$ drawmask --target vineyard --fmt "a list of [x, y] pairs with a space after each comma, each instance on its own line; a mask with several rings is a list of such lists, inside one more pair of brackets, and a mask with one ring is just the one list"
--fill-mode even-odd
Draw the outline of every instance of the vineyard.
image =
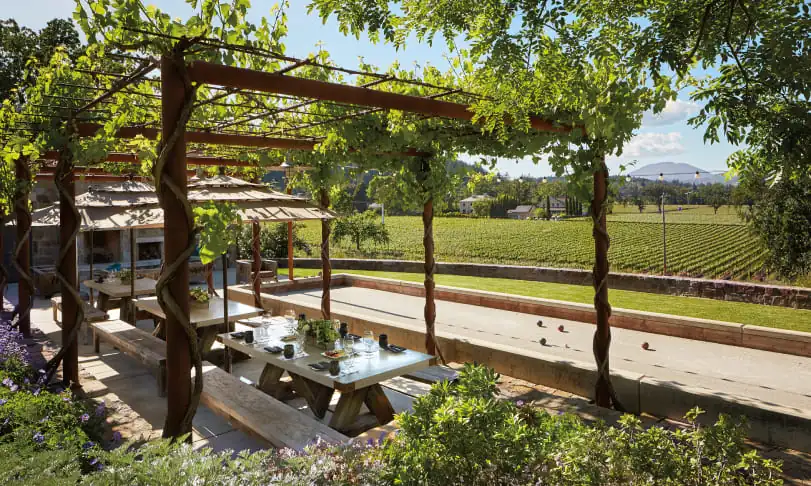
[[[561, 267], [591, 269], [594, 252], [590, 221], [523, 221], [492, 219], [436, 218], [434, 225], [437, 261], [449, 261]], [[708, 278], [727, 277], [744, 280], [750, 278], [762, 270], [766, 251], [744, 225], [676, 223], [667, 225], [668, 273]], [[609, 221], [608, 230], [611, 237], [609, 256], [612, 270], [642, 273], [662, 273], [662, 223]], [[421, 218], [417, 217], [386, 217], [386, 223], [392, 242], [385, 247], [365, 246], [361, 254], [349, 246], [339, 247], [333, 246], [332, 257], [402, 259], [419, 260], [423, 258]], [[320, 223], [310, 222], [303, 225], [301, 235], [311, 246], [317, 247], [320, 240]]]

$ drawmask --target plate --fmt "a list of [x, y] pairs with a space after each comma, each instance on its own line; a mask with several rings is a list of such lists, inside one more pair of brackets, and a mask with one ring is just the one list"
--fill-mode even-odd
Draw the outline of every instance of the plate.
[[321, 356], [333, 360], [339, 360], [344, 358], [348, 356], [346, 354], [343, 350], [338, 350], [340, 351], [326, 351], [321, 353]]
[[286, 342], [291, 342], [296, 341], [297, 337], [296, 335], [286, 335], [288, 336], [283, 336], [281, 339], [281, 341]]

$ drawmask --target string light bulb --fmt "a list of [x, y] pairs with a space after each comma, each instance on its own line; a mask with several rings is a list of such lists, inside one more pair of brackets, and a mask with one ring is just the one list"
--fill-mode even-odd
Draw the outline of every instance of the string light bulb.
[[662, 173], [659, 174], [659, 179], [660, 181], [664, 181], [664, 174]]
[[696, 180], [700, 179], [700, 172], [697, 170], [694, 177]]

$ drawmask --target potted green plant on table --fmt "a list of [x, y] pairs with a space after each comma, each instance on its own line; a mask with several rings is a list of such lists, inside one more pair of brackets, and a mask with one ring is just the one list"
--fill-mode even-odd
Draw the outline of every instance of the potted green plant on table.
[[309, 343], [323, 349], [328, 350], [333, 349], [334, 344], [340, 335], [333, 325], [333, 321], [327, 320], [306, 319], [299, 322], [297, 332], [305, 334]]
[[134, 276], [133, 272], [129, 269], [122, 269], [122, 270], [118, 272], [118, 277], [122, 285], [123, 284], [129, 284], [131, 283]]
[[210, 296], [206, 290], [201, 288], [192, 288], [189, 292], [189, 299], [190, 307], [195, 308], [201, 308], [208, 309], [210, 301]]

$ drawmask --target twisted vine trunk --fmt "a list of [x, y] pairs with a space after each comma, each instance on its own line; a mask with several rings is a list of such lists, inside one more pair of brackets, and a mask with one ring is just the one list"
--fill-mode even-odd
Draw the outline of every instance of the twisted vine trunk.
[[433, 223], [433, 198], [429, 198], [424, 205], [422, 219], [424, 232], [423, 243], [425, 256], [424, 269], [424, 282], [426, 299], [424, 312], [424, 316], [426, 324], [426, 340], [425, 344], [427, 353], [439, 357], [443, 364], [445, 361], [435, 335], [436, 306], [435, 301], [435, 284], [434, 277], [436, 269], [436, 264], [434, 254]]
[[593, 236], [595, 247], [595, 262], [593, 270], [593, 283], [595, 291], [594, 304], [596, 312], [596, 329], [593, 342], [593, 350], [598, 370], [598, 376], [595, 389], [595, 398], [597, 405], [609, 408], [613, 407], [620, 411], [624, 410], [617, 397], [611, 382], [609, 362], [609, 351], [611, 340], [610, 324], [611, 308], [608, 299], [608, 293], [607, 282], [609, 271], [608, 251], [610, 243], [606, 222], [606, 207], [608, 172], [603, 155], [598, 162], [598, 167], [594, 174], [593, 185], [593, 198], [591, 208], [591, 213], [593, 224]]
[[[57, 278], [60, 282], [62, 301], [62, 347], [46, 366], [46, 371], [50, 380], [61, 362], [63, 366], [63, 380], [65, 384], [79, 385], [78, 360], [78, 347], [77, 338], [80, 325], [84, 318], [84, 311], [81, 298], [78, 292], [77, 256], [76, 239], [79, 232], [79, 214], [75, 204], [74, 158], [68, 142], [61, 148], [55, 174], [55, 184], [59, 194], [60, 214], [60, 250], [58, 258]], [[72, 119], [67, 130], [70, 136], [73, 132]]]
[[261, 260], [260, 241], [260, 222], [255, 220], [252, 223], [252, 268], [253, 278], [252, 285], [255, 303], [255, 307], [262, 308], [261, 301], [261, 280], [260, 275], [262, 264]]
[[[321, 221], [321, 252], [322, 274], [322, 287], [321, 310], [323, 319], [331, 319], [331, 298], [330, 293], [331, 275], [330, 252], [329, 242], [330, 234], [330, 227], [329, 220], [325, 219]], [[322, 187], [320, 190], [320, 204], [323, 210], [328, 210], [330, 202], [329, 194], [326, 188]]]
[[[157, 298], [166, 316], [167, 380], [167, 415], [163, 433], [164, 437], [175, 438], [187, 434], [190, 441], [192, 423], [202, 390], [202, 363], [196, 330], [189, 320], [189, 282], [188, 259], [195, 249], [195, 235], [193, 212], [187, 197], [185, 128], [191, 113], [196, 93], [187, 74], [183, 54], [184, 45], [177, 45], [171, 53], [161, 58], [162, 132], [158, 158], [153, 169], [158, 197], [165, 216], [165, 243], [164, 247], [166, 266], [157, 284]], [[195, 369], [194, 384], [192, 388], [190, 369], [193, 365]]]
[[[5, 267], [3, 255], [5, 254], [3, 233], [0, 231], [0, 304], [2, 304], [4, 300], [5, 293], [8, 283], [8, 273]], [[0, 221], [4, 222], [7, 215], [4, 214], [0, 217]]]
[[17, 160], [15, 171], [17, 182], [15, 198], [16, 232], [16, 242], [14, 265], [19, 276], [18, 289], [18, 322], [19, 329], [25, 337], [30, 337], [30, 315], [32, 304], [32, 298], [34, 294], [34, 284], [30, 268], [30, 251], [31, 217], [28, 204], [30, 173], [28, 158], [21, 157]]

